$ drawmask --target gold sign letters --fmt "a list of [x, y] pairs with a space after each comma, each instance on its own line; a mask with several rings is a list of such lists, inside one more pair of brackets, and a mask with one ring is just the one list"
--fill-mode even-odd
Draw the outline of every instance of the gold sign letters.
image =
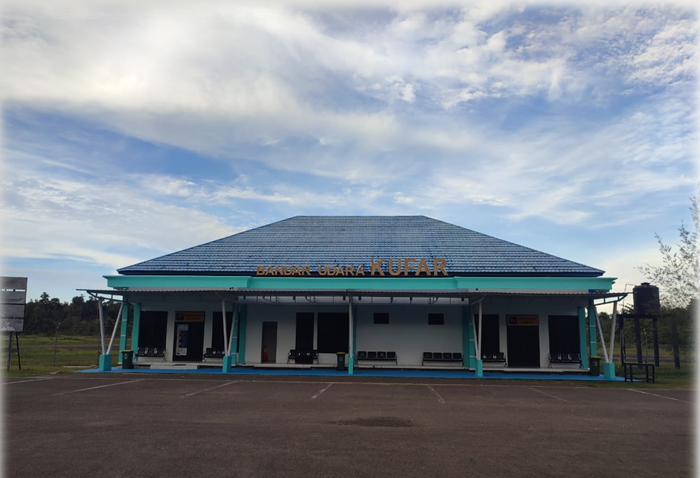
[[[362, 265], [356, 267], [350, 266], [321, 265], [314, 269], [313, 273], [322, 276], [391, 276], [395, 277], [402, 276], [433, 276], [448, 276], [446, 271], [447, 261], [440, 258], [432, 260], [409, 258], [401, 259], [371, 259], [370, 271], [365, 271]], [[257, 265], [256, 270], [256, 276], [311, 276], [312, 271], [310, 266], [274, 265], [267, 266]], [[386, 264], [386, 272], [382, 267]]]

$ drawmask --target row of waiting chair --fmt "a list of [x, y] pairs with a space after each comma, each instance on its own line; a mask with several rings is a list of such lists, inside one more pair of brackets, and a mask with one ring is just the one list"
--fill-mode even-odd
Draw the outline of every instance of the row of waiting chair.
[[226, 353], [222, 350], [215, 349], [211, 348], [205, 348], [204, 358], [223, 358], [225, 354]]
[[357, 351], [357, 361], [389, 361], [394, 362], [398, 364], [397, 360], [397, 356], [396, 352], [392, 351]]
[[550, 365], [556, 363], [581, 363], [581, 357], [579, 353], [572, 354], [550, 354], [549, 357]]
[[463, 357], [462, 353], [454, 352], [423, 352], [422, 365], [426, 362], [463, 362]]
[[138, 347], [136, 354], [137, 357], [165, 357], [165, 348], [151, 347]]
[[297, 363], [313, 363], [315, 360], [318, 364], [318, 350], [298, 349], [291, 349], [288, 355], [287, 363], [293, 360]]

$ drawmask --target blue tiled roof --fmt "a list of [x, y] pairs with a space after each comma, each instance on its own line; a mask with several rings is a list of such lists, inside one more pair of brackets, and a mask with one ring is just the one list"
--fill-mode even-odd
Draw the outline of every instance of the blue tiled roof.
[[[255, 275], [256, 266], [309, 265], [314, 273], [318, 266], [361, 266], [369, 273], [371, 259], [389, 259], [410, 258], [431, 260], [441, 258], [448, 260], [446, 270], [450, 276], [601, 276], [603, 271], [444, 222], [423, 216], [298, 216], [120, 269], [120, 274], [237, 275]], [[382, 269], [387, 270], [386, 260]]]

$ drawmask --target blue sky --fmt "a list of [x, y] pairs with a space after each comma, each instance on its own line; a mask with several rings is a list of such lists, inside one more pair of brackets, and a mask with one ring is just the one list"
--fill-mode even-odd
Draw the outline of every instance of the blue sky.
[[697, 59], [697, 12], [687, 3], [555, 2], [309, 2], [124, 2], [78, 0], [69, 2], [8, 1], [1, 10], [2, 113], [3, 275], [28, 276], [31, 299], [44, 291], [65, 301], [78, 294], [74, 289], [106, 286], [103, 276], [121, 267], [295, 215], [426, 215], [599, 268], [618, 279], [618, 290], [644, 279], [635, 267], [659, 260], [654, 232], [674, 244], [681, 221], [689, 222], [689, 200], [698, 184]]

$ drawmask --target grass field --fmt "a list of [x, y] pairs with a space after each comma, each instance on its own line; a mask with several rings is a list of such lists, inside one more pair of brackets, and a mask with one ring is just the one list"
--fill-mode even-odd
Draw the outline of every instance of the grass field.
[[[21, 335], [19, 341], [22, 371], [18, 370], [18, 361], [13, 338], [13, 352], [11, 368], [9, 374], [6, 371], [8, 348], [7, 337], [3, 337], [2, 348], [4, 355], [2, 371], [3, 375], [12, 377], [44, 375], [56, 372], [70, 371], [76, 368], [87, 368], [92, 366], [96, 367], [98, 363], [100, 350], [99, 337], [93, 336], [59, 336], [57, 341], [54, 362], [54, 349], [55, 341], [54, 337], [49, 337], [30, 335]], [[118, 360], [118, 344], [112, 348], [113, 364], [116, 367]]]
[[[100, 348], [98, 336], [59, 336], [57, 342], [54, 366], [54, 337], [22, 335], [20, 339], [22, 370], [18, 370], [17, 356], [14, 352], [10, 373], [6, 373], [7, 347], [7, 337], [2, 341], [2, 350], [4, 354], [1, 371], [3, 376], [16, 377], [34, 376], [69, 372], [78, 368], [97, 367]], [[656, 384], [645, 384], [635, 383], [635, 387], [640, 387], [664, 389], [695, 389], [696, 362], [683, 362], [680, 370], [675, 369], [672, 362], [663, 362], [656, 372]], [[628, 387], [630, 383], [620, 382], [587, 382], [585, 386], [604, 387]], [[116, 343], [112, 349], [112, 365], [117, 367], [119, 349]], [[669, 350], [662, 349], [660, 356], [667, 357]], [[623, 374], [618, 362], [616, 368], [619, 377]], [[684, 361], [689, 359], [692, 355], [688, 354], [683, 356]]]

